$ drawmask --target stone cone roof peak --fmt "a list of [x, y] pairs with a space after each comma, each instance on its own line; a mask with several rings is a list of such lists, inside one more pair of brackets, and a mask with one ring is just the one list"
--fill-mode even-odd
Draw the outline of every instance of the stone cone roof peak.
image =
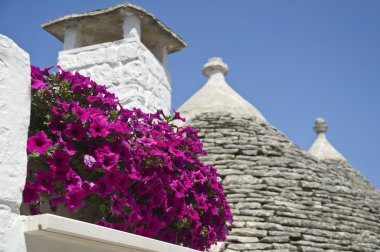
[[226, 83], [225, 76], [228, 71], [228, 65], [219, 57], [214, 57], [209, 59], [203, 68], [203, 74], [209, 78], [206, 84], [179, 108], [182, 116], [190, 120], [195, 116], [204, 113], [222, 113], [231, 114], [235, 116], [249, 117], [253, 117], [262, 122], [266, 122], [266, 120], [262, 114], [251, 104], [242, 97]]
[[223, 76], [223, 80], [224, 78], [224, 77], [228, 72], [228, 65], [225, 63], [224, 63], [222, 58], [218, 57], [213, 57], [208, 60], [208, 61], [203, 67], [203, 74], [208, 77], [211, 78], [215, 78], [215, 76]]
[[309, 153], [321, 160], [337, 160], [346, 161], [342, 154], [339, 153], [331, 144], [328, 140], [326, 136], [326, 131], [327, 133], [328, 128], [327, 124], [324, 118], [320, 117], [318, 117], [315, 121], [314, 131], [317, 133], [317, 137], [313, 144], [309, 150]]

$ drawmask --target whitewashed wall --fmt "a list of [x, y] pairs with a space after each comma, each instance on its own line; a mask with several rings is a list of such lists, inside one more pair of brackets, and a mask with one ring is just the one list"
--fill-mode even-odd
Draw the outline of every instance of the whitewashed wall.
[[20, 252], [25, 251], [25, 246], [23, 228], [23, 219], [19, 213], [19, 209], [22, 199], [22, 191], [25, 183], [27, 162], [26, 148], [27, 134], [30, 118], [30, 64], [29, 55], [21, 49], [10, 39], [0, 34], [0, 252]]
[[73, 71], [77, 70], [84, 75], [88, 76], [98, 83], [105, 85], [118, 96], [123, 105], [129, 108], [138, 107], [147, 112], [154, 112], [158, 109], [163, 109], [165, 113], [170, 112], [171, 106], [171, 90], [170, 77], [166, 68], [140, 40], [138, 37], [130, 37], [121, 40], [72, 49], [59, 52], [58, 63], [63, 69]]

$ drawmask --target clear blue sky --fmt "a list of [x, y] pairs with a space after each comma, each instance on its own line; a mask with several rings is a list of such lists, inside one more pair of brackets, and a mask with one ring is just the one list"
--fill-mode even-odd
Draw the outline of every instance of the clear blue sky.
[[[173, 0], [137, 0], [131, 2], [150, 11], [181, 36], [188, 42], [189, 47], [169, 57], [169, 65], [173, 82], [173, 107], [177, 108], [205, 83], [206, 79], [201, 73], [202, 66], [210, 56], [222, 56], [231, 69], [227, 79], [231, 86], [257, 107], [271, 123], [304, 149], [308, 149], [316, 136], [312, 129], [316, 116], [324, 116], [329, 125], [328, 137], [335, 147], [378, 188], [380, 188], [380, 1], [376, 0], [316, 0], [312, 1], [296, 0], [285, 1], [260, 0], [206, 0], [179, 1]], [[57, 52], [63, 48], [61, 42], [40, 28], [40, 24], [60, 16], [111, 6], [122, 2], [109, 0], [58, 1], [36, 0], [32, 1], [0, 0], [0, 33], [6, 35], [14, 40], [31, 55], [32, 64], [43, 67], [56, 64]]]

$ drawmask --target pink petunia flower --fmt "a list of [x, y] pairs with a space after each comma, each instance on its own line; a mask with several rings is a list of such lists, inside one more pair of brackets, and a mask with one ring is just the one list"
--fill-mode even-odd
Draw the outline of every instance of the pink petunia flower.
[[109, 131], [109, 126], [107, 118], [106, 118], [102, 116], [96, 116], [96, 117], [92, 119], [92, 121], [89, 126], [90, 126], [90, 128], [89, 130], [92, 136], [95, 137], [99, 136], [101, 137], [105, 137], [108, 135]]
[[48, 88], [46, 84], [41, 80], [33, 79], [31, 85], [33, 89], [43, 89], [47, 90]]
[[61, 171], [68, 171], [68, 165], [70, 161], [70, 156], [63, 150], [56, 150], [52, 156], [47, 158], [48, 164], [49, 164], [51, 169], [54, 171], [60, 170]]
[[35, 174], [35, 184], [38, 184], [41, 192], [48, 193], [46, 194], [51, 194], [55, 188], [56, 186], [56, 182], [55, 184], [53, 176], [51, 172], [38, 172], [36, 173]]
[[73, 138], [79, 140], [81, 140], [87, 137], [86, 131], [83, 126], [79, 123], [70, 123], [66, 125], [65, 133], [68, 137]]
[[39, 198], [39, 193], [38, 195], [39, 190], [37, 189], [39, 189], [38, 185], [34, 184], [33, 184], [29, 181], [27, 181], [24, 188], [23, 195], [23, 202], [28, 203], [35, 201], [37, 201]]
[[68, 190], [65, 197], [67, 201], [66, 206], [70, 211], [73, 211], [81, 206], [86, 195], [84, 190], [80, 187], [76, 186], [70, 186], [66, 189]]
[[88, 119], [90, 114], [86, 111], [86, 109], [80, 107], [79, 105], [75, 104], [74, 103], [72, 110], [76, 115], [76, 117], [82, 121], [83, 122], [84, 122]]
[[95, 158], [102, 168], [108, 171], [109, 170], [116, 165], [119, 159], [119, 154], [113, 152], [109, 146], [105, 146], [95, 150]]
[[121, 215], [123, 212], [124, 208], [128, 206], [128, 202], [125, 198], [121, 198], [115, 194], [111, 196], [111, 212], [116, 215]]
[[27, 150], [29, 153], [35, 151], [39, 153], [40, 154], [44, 154], [48, 148], [52, 146], [53, 141], [47, 137], [47, 136], [43, 131], [39, 131], [36, 135], [32, 136], [29, 137], [27, 141]]

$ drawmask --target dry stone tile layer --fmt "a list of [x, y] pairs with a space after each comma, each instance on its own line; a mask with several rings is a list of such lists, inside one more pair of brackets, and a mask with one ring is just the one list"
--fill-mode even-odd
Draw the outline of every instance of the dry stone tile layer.
[[208, 154], [204, 159], [216, 167], [225, 187], [226, 193], [234, 215], [234, 222], [230, 229], [230, 234], [226, 242], [215, 246], [214, 251], [259, 251], [294, 252], [344, 251], [371, 252], [380, 251], [380, 193], [357, 171], [344, 161], [319, 161], [299, 148], [280, 132], [266, 122], [259, 122], [252, 118], [234, 117], [228, 114], [204, 113], [192, 119], [190, 125], [197, 128]]

